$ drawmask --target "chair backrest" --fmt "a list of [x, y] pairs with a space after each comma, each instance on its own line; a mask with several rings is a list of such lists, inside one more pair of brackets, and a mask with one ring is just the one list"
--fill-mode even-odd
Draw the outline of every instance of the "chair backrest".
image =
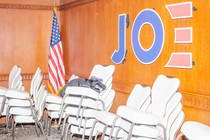
[[181, 111], [173, 123], [170, 129], [169, 140], [175, 140], [179, 129], [181, 126], [184, 120], [184, 116], [185, 116], [183, 111]]
[[40, 120], [41, 120], [43, 115], [44, 110], [44, 106], [46, 95], [47, 97], [46, 85], [44, 84], [42, 84], [39, 89], [37, 93], [37, 99], [35, 103], [35, 109], [37, 113], [37, 119]]
[[147, 99], [150, 98], [151, 88], [149, 86], [143, 87], [142, 85], [138, 84], [137, 83], [134, 87], [127, 100], [126, 105], [127, 106], [138, 109], [140, 109]]
[[41, 84], [42, 78], [41, 71], [42, 70], [38, 67], [36, 71], [33, 76], [32, 81], [31, 79], [30, 91], [30, 95], [31, 97], [35, 95], [36, 92], [38, 92], [38, 90]]
[[170, 78], [166, 76], [162, 75], [159, 75], [155, 81], [152, 88], [152, 100], [151, 109], [152, 113], [161, 117], [163, 117], [165, 114], [166, 109], [166, 105], [171, 97], [176, 93], [179, 87], [180, 83], [179, 79], [177, 78]]
[[166, 126], [168, 123], [168, 119], [170, 115], [174, 112], [176, 108], [181, 102], [182, 96], [180, 92], [175, 93], [172, 97], [171, 97], [166, 106], [166, 112], [164, 118], [162, 119], [162, 123], [166, 128]]
[[94, 76], [103, 80], [103, 81], [101, 82], [105, 84], [113, 74], [115, 70], [115, 66], [113, 65], [104, 66], [97, 64], [99, 65], [95, 65], [92, 71], [91, 72], [91, 73], [89, 77], [90, 79], [93, 75]]
[[16, 77], [15, 75], [14, 81], [13, 79], [12, 86], [10, 86], [14, 89], [17, 89], [22, 90], [23, 83], [22, 79], [22, 75], [19, 73], [18, 75], [18, 72]]
[[8, 83], [8, 88], [15, 88], [16, 82], [17, 81], [19, 80], [15, 79], [20, 75], [21, 75], [21, 68], [16, 65], [14, 65], [10, 73]]
[[[175, 125], [180, 124], [181, 127], [181, 123], [179, 120], [177, 123], [176, 119], [182, 111], [182, 105], [183, 104], [179, 103], [170, 115], [168, 119], [167, 127], [166, 128], [167, 139], [169, 140], [170, 138], [170, 134], [172, 136], [171, 130], [172, 131], [173, 130], [174, 132], [175, 128], [171, 129], [173, 125]], [[176, 127], [176, 131], [178, 131], [179, 127]], [[176, 135], [173, 135], [173, 139], [175, 136]], [[173, 140], [172, 138], [171, 140]]]

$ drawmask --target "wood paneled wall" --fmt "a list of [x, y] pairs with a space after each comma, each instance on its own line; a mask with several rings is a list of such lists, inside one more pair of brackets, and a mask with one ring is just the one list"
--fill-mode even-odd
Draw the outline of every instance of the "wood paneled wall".
[[49, 47], [50, 43], [50, 38], [52, 23], [53, 12], [52, 11], [52, 7], [42, 6], [15, 5], [9, 4], [0, 4], [0, 20], [1, 18], [0, 27], [0, 82], [1, 86], [7, 86], [8, 82], [7, 83], [9, 73], [14, 65], [19, 65], [22, 69], [23, 78], [25, 87], [27, 91], [29, 91], [31, 78], [33, 74], [39, 66], [42, 70], [43, 74], [46, 74], [48, 71], [47, 64]]
[[10, 8], [0, 8], [0, 13], [1, 11], [0, 18], [1, 19], [0, 26], [0, 61], [1, 59], [0, 68], [0, 74], [8, 74], [12, 68], [14, 64], [21, 66], [23, 73], [34, 73], [36, 69], [39, 65], [41, 67], [43, 72], [47, 72], [47, 65], [48, 53], [50, 42], [50, 38], [52, 23], [52, 17], [53, 15], [52, 10], [26, 9], [29, 7], [22, 7], [22, 9], [16, 8], [16, 6], [11, 5]]
[[[111, 112], [115, 112], [118, 106], [125, 103], [129, 94], [136, 83], [152, 86], [153, 82], [159, 74], [163, 74], [180, 78], [181, 84], [179, 91], [183, 94], [184, 111], [186, 116], [184, 120], [195, 120], [210, 125], [210, 120], [208, 116], [210, 116], [210, 78], [209, 74], [210, 70], [210, 58], [208, 46], [210, 28], [207, 27], [210, 25], [210, 1], [206, 0], [198, 1], [192, 0], [193, 6], [197, 7], [197, 11], [193, 12], [193, 18], [178, 20], [172, 20], [164, 5], [167, 4], [183, 2], [187, 0], [167, 0], [163, 1], [149, 0], [95, 0], [91, 2], [86, 4], [73, 6], [65, 6], [58, 11], [58, 15], [61, 34], [64, 52], [64, 57], [67, 79], [73, 74], [88, 77], [92, 69], [95, 64], [113, 64], [110, 58], [113, 52], [118, 49], [118, 16], [123, 13], [128, 14], [130, 19], [130, 26], [126, 30], [127, 37], [126, 38], [127, 54], [125, 64], [116, 65], [113, 88], [116, 92], [115, 100]], [[39, 65], [45, 75], [47, 72], [47, 62], [51, 30], [52, 18], [52, 10], [48, 7], [28, 7], [22, 8], [12, 7], [6, 8], [0, 5], [0, 17], [1, 21], [0, 26], [0, 85], [7, 85], [3, 75], [8, 74], [14, 64], [22, 66], [22, 73], [26, 75], [34, 73]], [[155, 62], [149, 65], [143, 65], [136, 59], [131, 47], [131, 31], [133, 22], [137, 14], [145, 8], [154, 8], [163, 21], [165, 30], [165, 38], [164, 47], [160, 56]], [[192, 52], [195, 64], [192, 69], [177, 69], [164, 67], [168, 60], [172, 52]], [[193, 43], [184, 45], [178, 44], [174, 44], [174, 28], [192, 26], [193, 28]], [[150, 27], [144, 26], [141, 32], [147, 34], [144, 36], [140, 36], [140, 40], [144, 44], [145, 48], [149, 47], [154, 37]], [[29, 86], [29, 80], [26, 78], [24, 82]]]
[[[163, 1], [149, 0], [140, 1], [130, 0], [123, 0], [119, 1], [113, 0], [100, 0], [84, 5], [65, 9], [60, 11], [61, 13], [61, 32], [63, 40], [65, 65], [67, 74], [69, 76], [74, 73], [80, 76], [88, 76], [93, 66], [98, 63], [103, 64], [113, 64], [110, 58], [113, 52], [118, 49], [118, 15], [124, 13], [129, 15], [131, 25], [126, 30], [127, 37], [126, 38], [127, 51], [126, 62], [123, 64], [116, 65], [116, 70], [114, 76], [114, 82], [113, 87], [117, 92], [112, 110], [114, 113], [118, 106], [125, 103], [129, 94], [136, 83], [152, 86], [153, 82], [159, 74], [163, 74], [180, 78], [181, 84], [179, 91], [183, 94], [183, 102], [185, 114], [186, 115], [185, 120], [195, 120], [210, 125], [210, 120], [208, 116], [210, 115], [210, 78], [209, 74], [210, 70], [210, 57], [208, 49], [208, 41], [210, 29], [208, 27], [210, 24], [210, 1], [200, 1], [192, 0], [193, 6], [197, 8], [197, 11], [193, 12], [193, 17], [189, 19], [172, 20], [165, 6], [167, 4], [186, 2], [186, 0], [167, 0]], [[141, 64], [136, 58], [132, 50], [131, 41], [131, 31], [133, 22], [138, 13], [145, 8], [154, 8], [163, 21], [165, 30], [165, 38], [164, 47], [160, 56], [155, 62], [149, 65]], [[192, 52], [194, 64], [193, 69], [164, 68], [172, 52]], [[174, 44], [174, 28], [183, 27], [187, 27], [189, 26], [193, 28], [193, 44]], [[140, 36], [141, 43], [144, 44], [145, 48], [149, 47], [154, 38], [151, 28], [144, 26], [141, 31], [141, 33], [145, 33], [145, 36]]]

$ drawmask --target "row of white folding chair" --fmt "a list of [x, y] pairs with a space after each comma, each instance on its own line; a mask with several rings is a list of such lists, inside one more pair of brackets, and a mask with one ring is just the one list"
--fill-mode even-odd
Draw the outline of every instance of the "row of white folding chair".
[[[119, 116], [113, 113], [105, 111], [99, 111], [95, 113], [95, 117], [96, 119], [93, 126], [90, 139], [91, 139], [92, 135], [92, 133], [95, 131], [99, 131], [96, 133], [102, 133], [102, 135], [101, 139], [111, 139], [113, 138], [116, 131], [120, 126], [119, 127], [120, 118]], [[127, 103], [126, 101], [126, 106], [134, 108], [141, 110], [147, 110], [147, 109], [149, 106], [151, 98], [150, 97], [151, 89], [149, 86], [145, 86], [145, 87], [139, 84], [136, 84], [133, 89], [128, 98]]]
[[[162, 118], [158, 116], [152, 114], [148, 112], [145, 112], [126, 107], [119, 107], [117, 114], [122, 118], [120, 123], [121, 129], [125, 132], [123, 136], [122, 135], [123, 139], [151, 139], [159, 139], [170, 140], [174, 140], [176, 136], [176, 134], [181, 125], [182, 124], [184, 115], [182, 111], [182, 107], [181, 103], [178, 103], [175, 108], [172, 110], [171, 109], [167, 110], [171, 113], [166, 112], [168, 113]], [[132, 114], [137, 118], [134, 118], [128, 115], [129, 114], [133, 113]], [[162, 123], [165, 121], [166, 124]], [[169, 111], [170, 110], [172, 111], [172, 112]]]
[[6, 116], [6, 110], [8, 101], [6, 101], [5, 94], [8, 88], [9, 89], [22, 89], [23, 91], [24, 87], [22, 82], [21, 69], [19, 66], [15, 65], [14, 65], [9, 75], [8, 83], [8, 87], [0, 87], [0, 117], [5, 116]]
[[33, 96], [33, 100], [35, 100], [35, 93], [37, 93], [42, 81], [41, 69], [39, 68], [38, 67], [31, 81], [31, 85], [29, 94], [27, 91], [26, 91], [15, 89], [11, 89], [6, 92], [5, 97], [8, 101], [8, 106], [6, 110], [7, 110], [6, 115], [6, 125], [7, 123], [6, 132], [8, 128], [9, 117], [10, 119], [10, 114], [18, 113], [16, 114], [22, 113], [26, 113], [23, 108], [28, 108], [29, 111], [30, 109], [30, 103], [29, 99], [31, 100]]
[[[83, 95], [80, 97], [79, 98], [81, 99], [81, 103], [75, 104], [71, 106], [71, 105], [66, 108], [66, 114], [68, 114], [65, 119], [64, 122], [67, 118], [67, 126], [64, 125], [65, 131], [65, 139], [67, 139], [67, 135], [70, 130], [71, 136], [71, 138], [74, 134], [81, 135], [83, 140], [85, 137], [86, 136], [90, 136], [92, 127], [95, 120], [95, 115], [98, 111], [102, 110], [105, 111], [109, 111], [110, 106], [112, 105], [115, 94], [115, 90], [111, 90], [106, 101], [102, 101], [105, 106], [103, 109], [99, 107], [96, 99], [92, 98], [88, 98], [88, 97]], [[94, 133], [93, 132], [93, 136], [95, 136], [98, 134]], [[72, 97], [76, 95], [70, 95]]]
[[[43, 96], [39, 94], [41, 93], [45, 94], [46, 90], [45, 89], [45, 85], [42, 85], [40, 89], [40, 87], [42, 80], [41, 69], [39, 68], [38, 67], [31, 81], [31, 86], [30, 93], [25, 92], [27, 91], [13, 90], [8, 90], [6, 94], [6, 97], [10, 99], [9, 102], [9, 107], [7, 116], [9, 116], [13, 117], [15, 124], [20, 123], [27, 123], [31, 122], [31, 123], [35, 122], [35, 126], [37, 127], [37, 122], [40, 127], [41, 130], [44, 135], [45, 136], [43, 128], [41, 122], [42, 122], [42, 118], [39, 116], [42, 116], [43, 112], [43, 110], [44, 109], [40, 109], [40, 103], [41, 103], [45, 101], [45, 96], [43, 101], [39, 98]], [[16, 127], [13, 127], [13, 132], [14, 132], [14, 128]], [[43, 104], [42, 108], [44, 107], [44, 103]], [[14, 138], [14, 133], [13, 134], [13, 140]], [[38, 116], [38, 117], [35, 116], [39, 115]]]
[[[93, 76], [101, 79], [103, 84], [106, 85], [106, 89], [99, 93], [89, 88], [81, 87], [74, 87], [74, 86], [66, 88], [66, 96], [63, 101], [64, 101], [62, 105], [61, 115], [62, 117], [62, 113], [65, 109], [66, 119], [65, 117], [64, 121], [64, 125], [66, 120], [67, 117], [68, 118], [67, 123], [68, 124], [66, 128], [66, 137], [69, 129], [70, 127], [70, 132], [73, 136], [73, 134], [77, 134], [81, 135], [83, 140], [86, 136], [90, 136], [90, 132], [94, 121], [95, 120], [94, 115], [98, 110], [104, 110], [109, 111], [112, 105], [114, 97], [115, 97], [115, 92], [112, 88], [112, 81], [113, 77], [112, 76], [114, 72], [115, 68], [113, 65], [105, 66], [100, 65], [96, 65], [93, 69], [90, 75], [91, 78]], [[63, 126], [63, 131], [65, 127], [65, 125]]]
[[[118, 122], [114, 122], [118, 124], [113, 124], [112, 128], [115, 126], [120, 126], [119, 130], [110, 132], [113, 134], [104, 133], [110, 138], [113, 139], [113, 137], [116, 139], [128, 139], [126, 140], [135, 139], [157, 139], [174, 140], [175, 136], [183, 121], [184, 115], [182, 110], [181, 99], [181, 94], [177, 91], [181, 82], [176, 78], [170, 78], [163, 75], [159, 75], [153, 84], [151, 97], [152, 99], [150, 106], [147, 111], [143, 111], [132, 107], [124, 106], [120, 106], [117, 111], [118, 118], [120, 118]], [[97, 116], [98, 120], [108, 125], [109, 119], [107, 120], [99, 115]], [[102, 131], [101, 128], [97, 130]], [[160, 126], [162, 129], [161, 131]], [[111, 135], [111, 137], [108, 136]]]
[[121, 125], [121, 131], [119, 128], [118, 133], [120, 130], [123, 134], [123, 139], [132, 140], [138, 139], [149, 140], [154, 139], [175, 140], [176, 134], [182, 123], [184, 118], [184, 114], [182, 110], [181, 97], [181, 93], [177, 92], [179, 87], [180, 83], [179, 79], [175, 78], [170, 78], [163, 75], [159, 75], [155, 81], [152, 88], [152, 92], [151, 96], [152, 100], [150, 109], [147, 112], [138, 110], [124, 106], [118, 108], [117, 113], [121, 118], [120, 127]]
[[42, 124], [42, 119], [44, 110], [44, 106], [46, 95], [47, 97], [47, 92], [45, 88], [45, 84], [42, 84], [37, 93], [34, 93], [35, 96], [36, 94], [36, 101], [35, 99], [34, 104], [33, 106], [33, 101], [29, 98], [24, 99], [27, 100], [30, 104], [29, 108], [21, 108], [21, 112], [16, 110], [15, 112], [10, 110], [11, 111], [10, 113], [13, 118], [12, 125], [12, 136], [13, 140], [14, 140], [15, 128], [17, 124], [23, 124], [34, 123], [35, 125], [36, 130], [38, 137], [39, 135], [38, 131], [38, 127], [39, 127], [41, 131], [45, 138], [46, 139], [47, 139], [47, 135], [46, 137]]
[[[49, 93], [48, 92], [45, 102], [46, 113], [45, 120], [45, 124], [44, 128], [45, 127], [47, 131], [49, 136], [50, 136], [51, 130], [51, 125], [53, 120], [55, 120], [55, 121], [59, 119], [60, 115], [60, 110], [63, 98], [61, 96], [57, 96], [53, 94]], [[69, 81], [71, 81], [71, 80], [79, 78], [79, 77], [73, 74], [70, 78]], [[62, 117], [63, 119], [65, 116], [65, 112]]]
[[[69, 100], [69, 97], [67, 96], [64, 98], [54, 96], [50, 94], [49, 94], [46, 100], [46, 106], [47, 112], [46, 121], [49, 116], [50, 120], [60, 118], [59, 124], [60, 126], [61, 120], [61, 119], [68, 115], [65, 113], [63, 113], [63, 116], [60, 109], [62, 105], [68, 104], [69, 101], [71, 104], [71, 98]], [[109, 66], [95, 65], [89, 77], [90, 79], [93, 75], [94, 76], [103, 80], [103, 83], [108, 84], [107, 87], [108, 85], [109, 90], [111, 90], [112, 85], [111, 87], [112, 78], [111, 76], [113, 75], [115, 67], [112, 65]], [[106, 96], [108, 95], [110, 91], [109, 92], [104, 92], [100, 94], [104, 96], [100, 96], [101, 100], [107, 100], [108, 98], [113, 98], [109, 96], [114, 96], [112, 95]], [[73, 79], [79, 78], [77, 76], [73, 75], [72, 75], [69, 81]], [[76, 98], [78, 100], [74, 101], [76, 100], [73, 101], [78, 103], [80, 100], [80, 98]], [[83, 92], [85, 90], [81, 91], [81, 88], [78, 88], [80, 92], [79, 93]], [[97, 92], [97, 98], [99, 98], [99, 94]], [[64, 120], [64, 124], [65, 126], [66, 119]], [[109, 104], [109, 110], [111, 105], [112, 104]], [[64, 129], [63, 129], [62, 134], [63, 136], [64, 130]], [[65, 109], [62, 110], [65, 112]], [[92, 90], [89, 92], [93, 92]], [[51, 125], [51, 121], [49, 124]], [[87, 91], [84, 92], [87, 93]], [[72, 99], [76, 99], [74, 98], [72, 98]], [[107, 94], [102, 94], [105, 93]], [[98, 105], [101, 106], [103, 105]], [[111, 100], [113, 99], [109, 99]]]

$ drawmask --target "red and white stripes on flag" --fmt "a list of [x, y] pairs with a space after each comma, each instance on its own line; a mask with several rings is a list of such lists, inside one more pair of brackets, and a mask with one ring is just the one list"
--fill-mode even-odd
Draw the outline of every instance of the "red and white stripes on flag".
[[50, 51], [48, 62], [49, 74], [48, 88], [49, 87], [51, 93], [56, 94], [57, 94], [58, 90], [65, 85], [65, 71], [63, 59], [63, 54], [62, 43], [61, 41], [59, 28], [55, 11], [54, 9], [53, 14], [52, 32], [51, 34]]

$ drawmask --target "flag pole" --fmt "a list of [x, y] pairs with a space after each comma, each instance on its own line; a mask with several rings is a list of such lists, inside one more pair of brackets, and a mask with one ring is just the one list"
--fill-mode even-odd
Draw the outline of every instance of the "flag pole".
[[[60, 34], [57, 17], [56, 14], [56, 5], [55, 1], [57, 0], [52, 0], [53, 4], [53, 8], [52, 6], [53, 12], [52, 29], [51, 35], [50, 46], [48, 62], [49, 74], [48, 88], [52, 94], [59, 95], [60, 90], [62, 89], [65, 84], [65, 69], [63, 59], [63, 52], [61, 39]], [[55, 56], [57, 57], [54, 57]], [[58, 63], [55, 63], [56, 62]]]

